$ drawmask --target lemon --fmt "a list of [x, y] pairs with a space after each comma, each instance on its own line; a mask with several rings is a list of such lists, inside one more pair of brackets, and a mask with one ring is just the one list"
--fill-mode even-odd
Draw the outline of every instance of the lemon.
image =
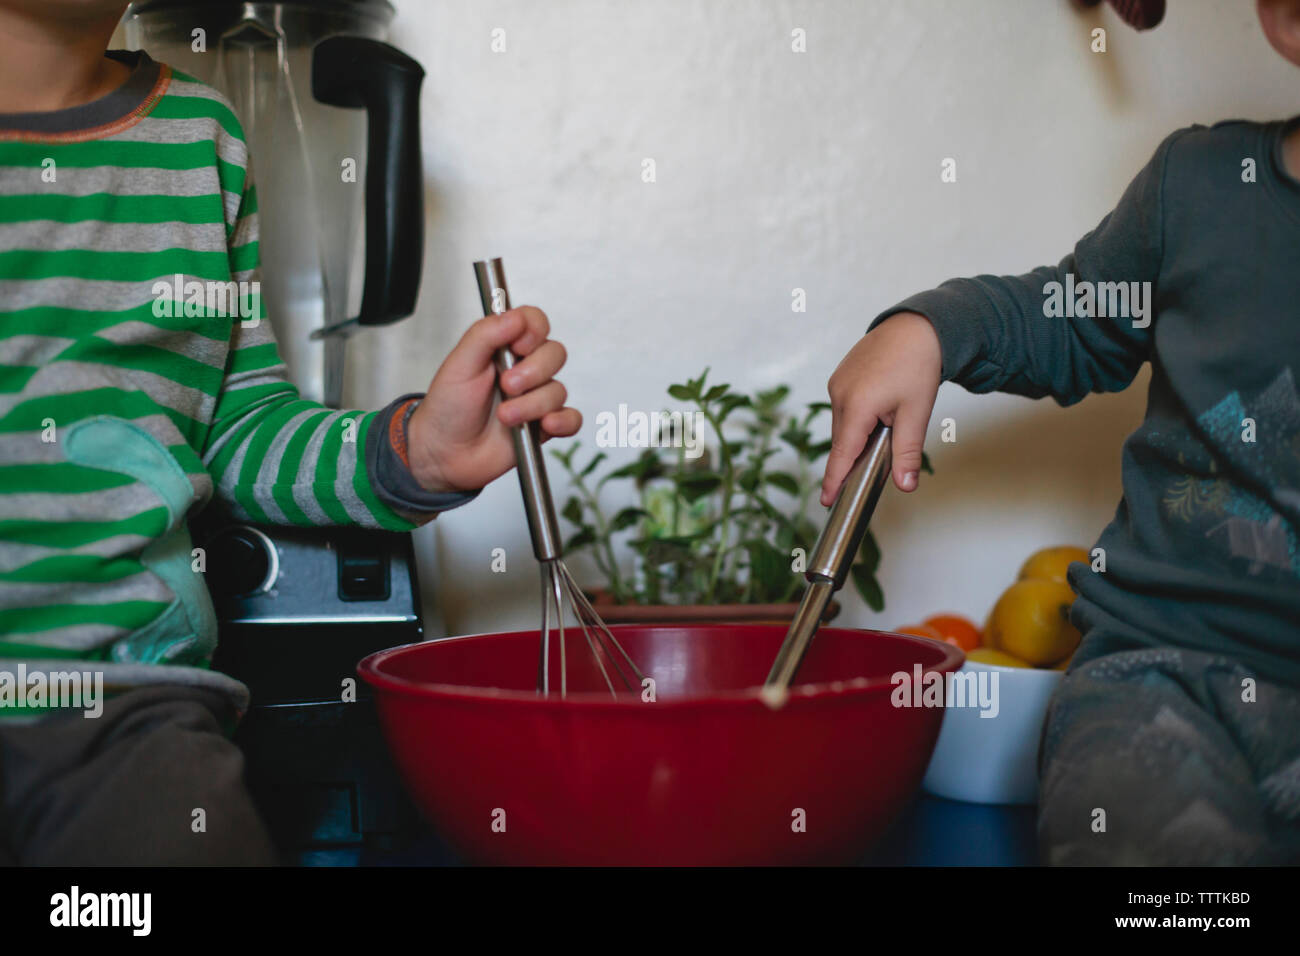
[[1039, 550], [1029, 557], [1022, 566], [1018, 575], [1018, 580], [1041, 579], [1065, 583], [1068, 565], [1074, 561], [1089, 562], [1091, 557], [1085, 549], [1072, 546], [1059, 546]]
[[985, 664], [1011, 667], [1028, 668], [1030, 665], [1024, 661], [1011, 655], [989, 647], [980, 647], [967, 652], [966, 656], [967, 660]]
[[1068, 611], [1075, 595], [1066, 583], [1044, 579], [1025, 579], [1016, 582], [1006, 589], [995, 605], [985, 631], [986, 645], [1022, 659], [1032, 666], [1051, 666], [1068, 657], [1080, 643], [1081, 633], [1068, 621]]

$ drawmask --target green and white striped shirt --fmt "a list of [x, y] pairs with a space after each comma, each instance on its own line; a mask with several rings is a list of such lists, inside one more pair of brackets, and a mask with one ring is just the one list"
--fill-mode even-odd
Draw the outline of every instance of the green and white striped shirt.
[[95, 660], [110, 688], [162, 681], [214, 685], [246, 701], [242, 685], [205, 669], [216, 640], [210, 602], [191, 563], [186, 518], [218, 495], [240, 516], [259, 522], [305, 525], [349, 524], [403, 531], [440, 508], [431, 497], [426, 509], [397, 509], [366, 466], [366, 445], [380, 413], [332, 410], [301, 398], [290, 382], [256, 294], [245, 300], [251, 319], [188, 293], [258, 280], [257, 196], [242, 128], [229, 104], [216, 90], [139, 54], [112, 53], [134, 67], [126, 85], [95, 103], [55, 113], [0, 116], [0, 657], [38, 669], [68, 659]]

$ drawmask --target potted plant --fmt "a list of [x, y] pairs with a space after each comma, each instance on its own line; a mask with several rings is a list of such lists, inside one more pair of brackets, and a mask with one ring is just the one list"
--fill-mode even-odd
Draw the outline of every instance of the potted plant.
[[[614, 622], [759, 620], [787, 621], [793, 616], [804, 582], [803, 571], [821, 525], [808, 514], [821, 478], [816, 463], [828, 453], [831, 441], [814, 439], [813, 424], [830, 406], [818, 401], [793, 414], [784, 407], [790, 389], [783, 385], [747, 396], [725, 384], [707, 385], [708, 368], [698, 378], [668, 387], [669, 396], [688, 405], [689, 412], [659, 412], [643, 437], [648, 444], [632, 462], [602, 471], [608, 455], [602, 451], [579, 463], [580, 442], [553, 454], [569, 476], [573, 492], [561, 512], [575, 530], [564, 545], [566, 554], [588, 551], [604, 581], [589, 591], [605, 621]], [[881, 611], [885, 599], [875, 574], [882, 555], [869, 530], [851, 570], [851, 581], [869, 607]], [[632, 501], [611, 514], [605, 503], [613, 483], [631, 483]], [[713, 443], [703, 445], [703, 435], [691, 433], [691, 421], [707, 424]], [[633, 561], [620, 560], [620, 547], [632, 552]], [[833, 603], [826, 618], [839, 611]]]

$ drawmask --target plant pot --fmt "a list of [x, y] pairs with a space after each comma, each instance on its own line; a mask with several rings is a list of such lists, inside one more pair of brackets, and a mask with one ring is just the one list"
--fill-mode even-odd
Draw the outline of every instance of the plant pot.
[[[647, 605], [615, 603], [608, 591], [602, 589], [587, 592], [601, 618], [608, 624], [639, 623], [644, 624], [673, 623], [718, 623], [737, 622], [775, 624], [789, 624], [798, 609], [798, 602], [758, 604], [672, 605]], [[823, 622], [829, 622], [837, 616], [840, 610], [839, 602], [831, 601], [823, 617]]]

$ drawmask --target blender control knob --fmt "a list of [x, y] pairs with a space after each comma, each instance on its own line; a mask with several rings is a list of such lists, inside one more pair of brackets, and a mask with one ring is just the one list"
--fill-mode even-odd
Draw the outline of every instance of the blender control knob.
[[234, 526], [222, 530], [206, 543], [206, 576], [208, 585], [215, 597], [241, 597], [268, 591], [278, 575], [278, 554], [272, 541], [260, 531], [248, 526]]

